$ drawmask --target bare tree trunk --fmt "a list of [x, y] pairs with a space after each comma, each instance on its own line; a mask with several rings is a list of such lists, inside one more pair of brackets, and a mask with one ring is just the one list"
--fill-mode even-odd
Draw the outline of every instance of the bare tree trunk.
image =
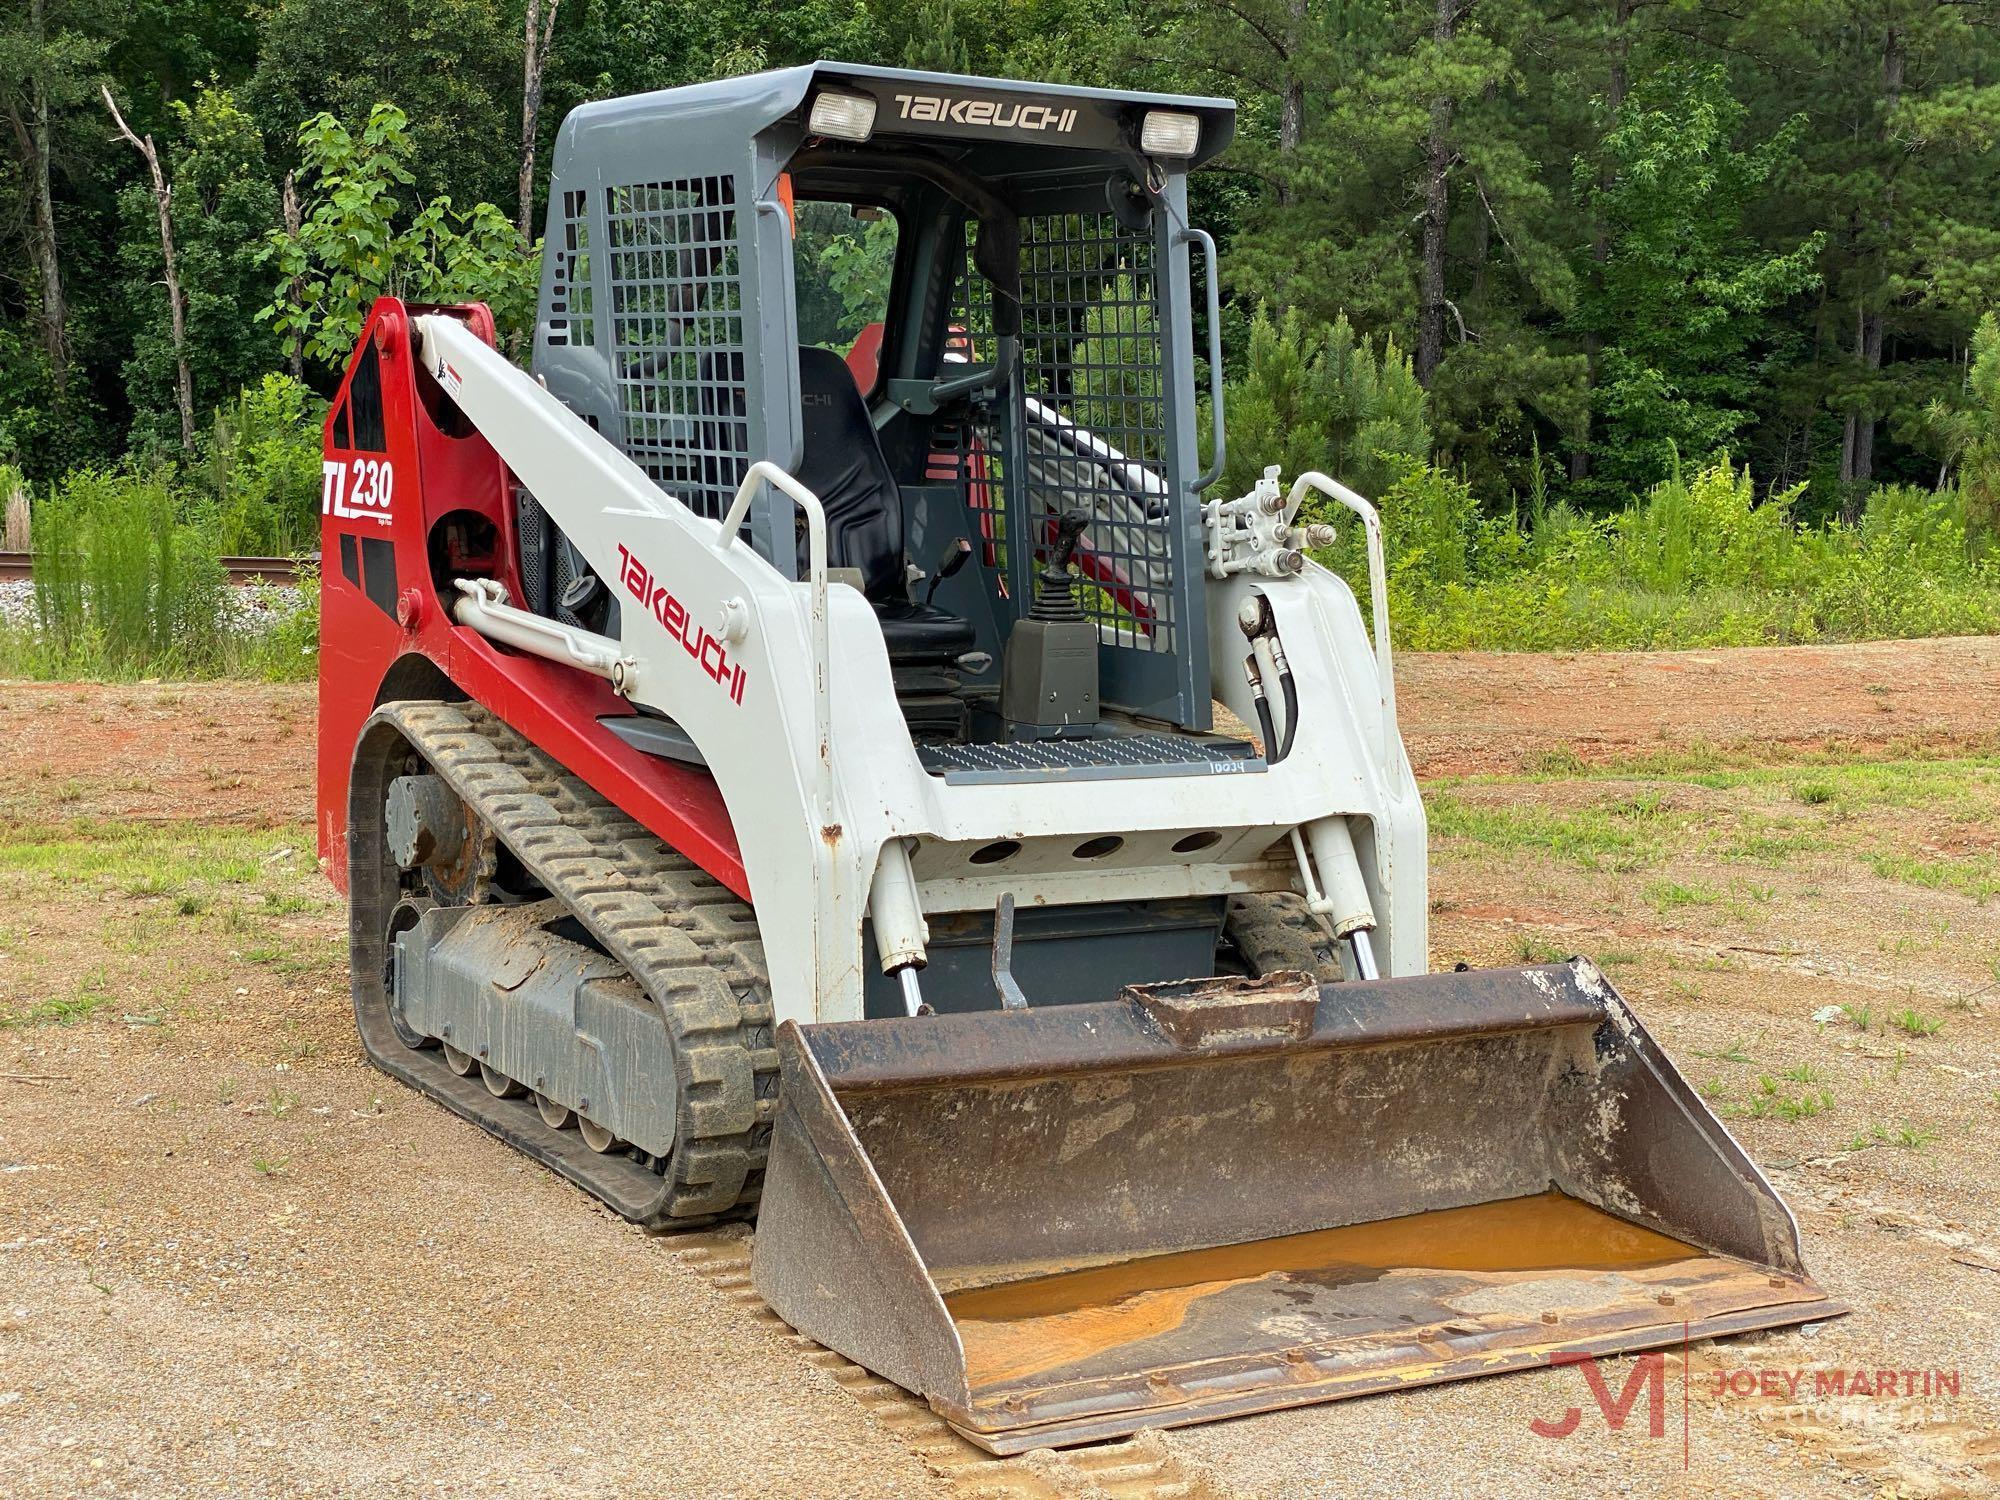
[[1478, 318], [1478, 308], [1483, 305], [1487, 288], [1493, 224], [1490, 212], [1481, 212], [1473, 215], [1470, 230], [1469, 258], [1472, 278], [1466, 303], [1475, 309], [1473, 317]]
[[539, 114], [543, 89], [544, 69], [560, 0], [527, 0], [524, 27], [524, 75], [519, 193], [518, 229], [524, 243], [532, 240], [535, 170]]
[[[1288, 0], [1287, 23], [1280, 46], [1274, 45], [1281, 71], [1280, 106], [1278, 145], [1281, 160], [1293, 156], [1302, 144], [1304, 127], [1305, 83], [1298, 61], [1307, 15], [1307, 0]], [[1276, 201], [1281, 207], [1290, 204], [1294, 196], [1289, 179], [1281, 169], [1275, 188]]]
[[[1852, 485], [1855, 471], [1854, 463], [1859, 421], [1858, 411], [1850, 409], [1846, 415], [1843, 425], [1841, 457], [1837, 477], [1843, 489], [1843, 512], [1849, 508], [1848, 488]], [[1855, 350], [1858, 355], [1865, 342], [1867, 316], [1864, 308], [1856, 306]]]
[[[296, 245], [302, 233], [302, 217], [294, 173], [288, 169], [282, 180], [282, 214], [287, 237]], [[287, 355], [289, 372], [294, 380], [304, 382], [303, 332], [295, 327], [290, 334]], [[302, 295], [301, 277], [293, 276], [288, 285], [288, 299], [291, 306], [299, 307]]]
[[1627, 69], [1630, 47], [1629, 25], [1638, 0], [1614, 0], [1613, 30], [1609, 48], [1610, 62], [1607, 86], [1607, 102], [1614, 115], [1621, 108], [1628, 91], [1628, 78]]
[[[1877, 418], [1867, 395], [1862, 397], [1858, 406], [1849, 410], [1844, 421], [1839, 479], [1844, 489], [1842, 512], [1849, 524], [1858, 521], [1865, 506], [1865, 494], [1872, 477]], [[1881, 370], [1884, 321], [1882, 309], [1863, 304], [1857, 308], [1853, 354], [1862, 368], [1871, 374]]]
[[1281, 152], [1290, 153], [1297, 150], [1303, 138], [1303, 126], [1305, 83], [1296, 62], [1302, 46], [1304, 26], [1307, 18], [1307, 0], [1289, 0], [1286, 38], [1287, 48], [1287, 69], [1280, 120], [1279, 143]]
[[[12, 120], [30, 177], [33, 224], [31, 236], [40, 292], [42, 343], [49, 359], [56, 398], [60, 402], [66, 393], [69, 365], [65, 301], [61, 279], [51, 185], [51, 133], [48, 97], [44, 80], [38, 71], [29, 83], [29, 121]], [[30, 0], [30, 31], [38, 47], [45, 42], [45, 0]]]
[[194, 447], [194, 406], [191, 374], [186, 351], [185, 305], [178, 274], [171, 219], [172, 188], [166, 181], [151, 134], [142, 138], [134, 134], [118, 110], [108, 86], [101, 86], [100, 91], [120, 135], [140, 152], [147, 164], [156, 208], [169, 303], [172, 346], [177, 368], [177, 392], [183, 449]]
[[[1455, 103], [1451, 96], [1442, 94], [1433, 99], [1427, 143], [1424, 194], [1419, 323], [1414, 365], [1418, 382], [1428, 389], [1442, 358], [1446, 301], [1444, 289], [1445, 253], [1449, 219], [1448, 173], [1453, 161], [1451, 126]], [[1437, 0], [1433, 35], [1440, 48], [1454, 38], [1460, 0]]]
[[[1845, 421], [1840, 477], [1844, 487], [1843, 518], [1851, 524], [1858, 522], [1865, 508], [1867, 487], [1872, 480], [1877, 417], [1870, 396], [1865, 393]], [[1886, 308], [1883, 304], [1887, 279], [1886, 255], [1893, 224], [1892, 211], [1895, 185], [1892, 179], [1883, 189], [1883, 214], [1877, 225], [1879, 239], [1874, 289], [1864, 293], [1858, 307], [1854, 353], [1862, 367], [1871, 377], [1881, 369]], [[1891, 117], [1899, 102], [1904, 83], [1906, 57], [1905, 42], [1899, 30], [1891, 24], [1884, 36], [1882, 71], [1883, 118], [1881, 132], [1885, 149], [1890, 145]]]
[[[1611, 35], [1609, 40], [1606, 100], [1613, 127], [1628, 92], [1629, 26], [1638, 0], [1614, 0]], [[1583, 429], [1569, 459], [1569, 475], [1573, 481], [1587, 477], [1592, 462], [1590, 416], [1586, 408]], [[1595, 392], [1603, 339], [1594, 329], [1586, 333], [1583, 341], [1591, 392]], [[1592, 259], [1599, 267], [1609, 263], [1609, 240], [1601, 219], [1594, 229]], [[1610, 187], [1613, 179], [1607, 163], [1601, 163], [1597, 179], [1601, 189]]]

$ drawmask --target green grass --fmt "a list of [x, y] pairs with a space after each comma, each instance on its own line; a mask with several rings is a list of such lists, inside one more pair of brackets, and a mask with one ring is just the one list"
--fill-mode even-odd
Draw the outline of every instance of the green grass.
[[1802, 854], [1817, 852], [1828, 848], [1829, 840], [1821, 833], [1772, 825], [1743, 831], [1719, 851], [1725, 860], [1783, 867]]
[[1660, 880], [1648, 883], [1641, 891], [1641, 899], [1663, 915], [1678, 909], [1693, 906], [1710, 906], [1722, 903], [1725, 899], [1724, 893], [1712, 886], [1699, 882], [1686, 883], [1668, 880]]
[[1871, 852], [1864, 856], [1871, 870], [1881, 879], [1932, 890], [1955, 892], [1981, 903], [2000, 892], [2000, 861], [1984, 856], [1968, 858], [1927, 857], [1923, 858], [1888, 852]]
[[1887, 1146], [1913, 1151], [1923, 1150], [1940, 1139], [1937, 1132], [1923, 1129], [1906, 1122], [1893, 1128], [1877, 1124], [1849, 1138], [1843, 1149], [1848, 1152], [1856, 1152]]
[[1832, 1109], [1835, 1101], [1831, 1092], [1823, 1088], [1795, 1092], [1786, 1086], [1789, 1081], [1810, 1082], [1798, 1077], [1799, 1072], [1811, 1069], [1795, 1068], [1781, 1078], [1768, 1074], [1760, 1075], [1757, 1087], [1742, 1104], [1727, 1112], [1752, 1119], [1774, 1118], [1789, 1122], [1813, 1118]]
[[53, 998], [38, 1002], [18, 1011], [0, 1011], [0, 1028], [23, 1028], [50, 1024], [68, 1026], [86, 1020], [115, 1005], [114, 997], [98, 992], [84, 990], [71, 997]]
[[1889, 1017], [1888, 1024], [1912, 1037], [1927, 1037], [1935, 1035], [1946, 1025], [1943, 1019], [1928, 1016], [1912, 1008], [1906, 1008]]
[[1614, 808], [1560, 809], [1531, 804], [1498, 804], [1466, 799], [1440, 790], [1426, 799], [1431, 834], [1439, 840], [1460, 840], [1494, 850], [1542, 852], [1587, 870], [1632, 870], [1657, 859], [1664, 844], [1660, 829], [1652, 825], [1662, 817], [1659, 808], [1629, 804]]
[[[1529, 934], [1521, 934], [1516, 940], [1516, 951], [1524, 963], [1538, 965], [1560, 962], [1570, 956], [1570, 950], [1542, 941]], [[1599, 963], [1606, 961], [1600, 958]]]
[[[101, 883], [137, 896], [174, 896], [177, 905], [189, 899], [189, 887], [254, 884], [271, 875], [288, 875], [273, 857], [288, 847], [296, 859], [311, 862], [301, 851], [311, 848], [311, 829], [303, 825], [261, 830], [191, 822], [167, 826], [79, 818], [59, 823], [0, 823], [0, 874], [19, 873], [60, 884]], [[197, 892], [193, 898], [204, 905], [210, 896]], [[296, 895], [280, 891], [277, 899], [291, 900]]]
[[[1842, 747], [1808, 748], [1753, 744], [1731, 748], [1692, 744], [1586, 763], [1570, 752], [1542, 751], [1519, 773], [1487, 773], [1439, 782], [1442, 786], [1562, 782], [1666, 782], [1717, 791], [1767, 790], [1813, 809], [1835, 808], [1842, 813], [1868, 807], [1984, 812], [2000, 801], [2000, 762], [1990, 755], [1967, 756], [1962, 745], [1954, 744], [1947, 755], [1927, 755], [1911, 743], [1860, 757]], [[1811, 764], [1813, 776], [1801, 780], [1800, 763]], [[1994, 736], [1994, 749], [2000, 753], [2000, 735]]]
[[1812, 1093], [1795, 1097], [1778, 1097], [1773, 1104], [1773, 1112], [1778, 1118], [1791, 1122], [1814, 1117], [1832, 1108], [1834, 1104], [1834, 1097], [1829, 1091], [1819, 1090]]

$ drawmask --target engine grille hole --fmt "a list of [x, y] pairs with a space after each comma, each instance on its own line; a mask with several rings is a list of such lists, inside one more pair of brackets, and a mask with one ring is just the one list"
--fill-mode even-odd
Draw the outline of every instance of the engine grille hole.
[[985, 845], [974, 851], [969, 857], [970, 863], [977, 865], [990, 865], [1002, 863], [1017, 854], [1022, 846], [1015, 840], [1000, 840]]
[[1220, 841], [1220, 834], [1213, 830], [1204, 830], [1184, 836], [1171, 846], [1173, 852], [1184, 854], [1198, 852], [1212, 847]]
[[1090, 860], [1105, 857], [1122, 848], [1124, 841], [1123, 837], [1112, 835], [1103, 835], [1085, 841], [1074, 848], [1073, 857], [1079, 860]]

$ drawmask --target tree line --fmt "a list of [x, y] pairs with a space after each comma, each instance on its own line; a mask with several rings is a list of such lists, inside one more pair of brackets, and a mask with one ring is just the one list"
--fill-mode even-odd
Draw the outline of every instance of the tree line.
[[[492, 291], [529, 307], [550, 138], [577, 102], [824, 57], [1095, 85], [1227, 94], [1241, 105], [1237, 143], [1192, 184], [1193, 211], [1221, 241], [1231, 377], [1282, 328], [1303, 370], [1366, 358], [1406, 395], [1395, 410], [1490, 510], [1529, 495], [1608, 512], [1690, 463], [1726, 451], [1809, 518], [1859, 518], [1873, 485], [1941, 483], [1958, 457], [1993, 439], [1967, 376], [1976, 329], [2000, 296], [2000, 0], [1318, 0], [264, 0], [9, 0], [0, 21], [0, 459], [41, 480], [121, 456], [192, 449], [197, 425], [273, 371], [327, 386], [356, 300], [380, 289]], [[1286, 441], [1267, 390], [1246, 418]], [[1342, 448], [1364, 469], [1377, 451], [1352, 423]]]

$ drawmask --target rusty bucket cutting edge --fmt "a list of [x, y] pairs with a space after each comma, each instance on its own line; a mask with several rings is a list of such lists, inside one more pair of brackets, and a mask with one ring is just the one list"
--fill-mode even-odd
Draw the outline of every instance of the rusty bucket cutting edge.
[[791, 1326], [926, 1399], [969, 1440], [1000, 1454], [1545, 1364], [1561, 1352], [1610, 1354], [1819, 1319], [1843, 1313], [1806, 1277], [1791, 1212], [1590, 963], [1316, 986], [1305, 975], [1139, 987], [1108, 1003], [780, 1028], [781, 1096], [752, 1261], [756, 1289]]

